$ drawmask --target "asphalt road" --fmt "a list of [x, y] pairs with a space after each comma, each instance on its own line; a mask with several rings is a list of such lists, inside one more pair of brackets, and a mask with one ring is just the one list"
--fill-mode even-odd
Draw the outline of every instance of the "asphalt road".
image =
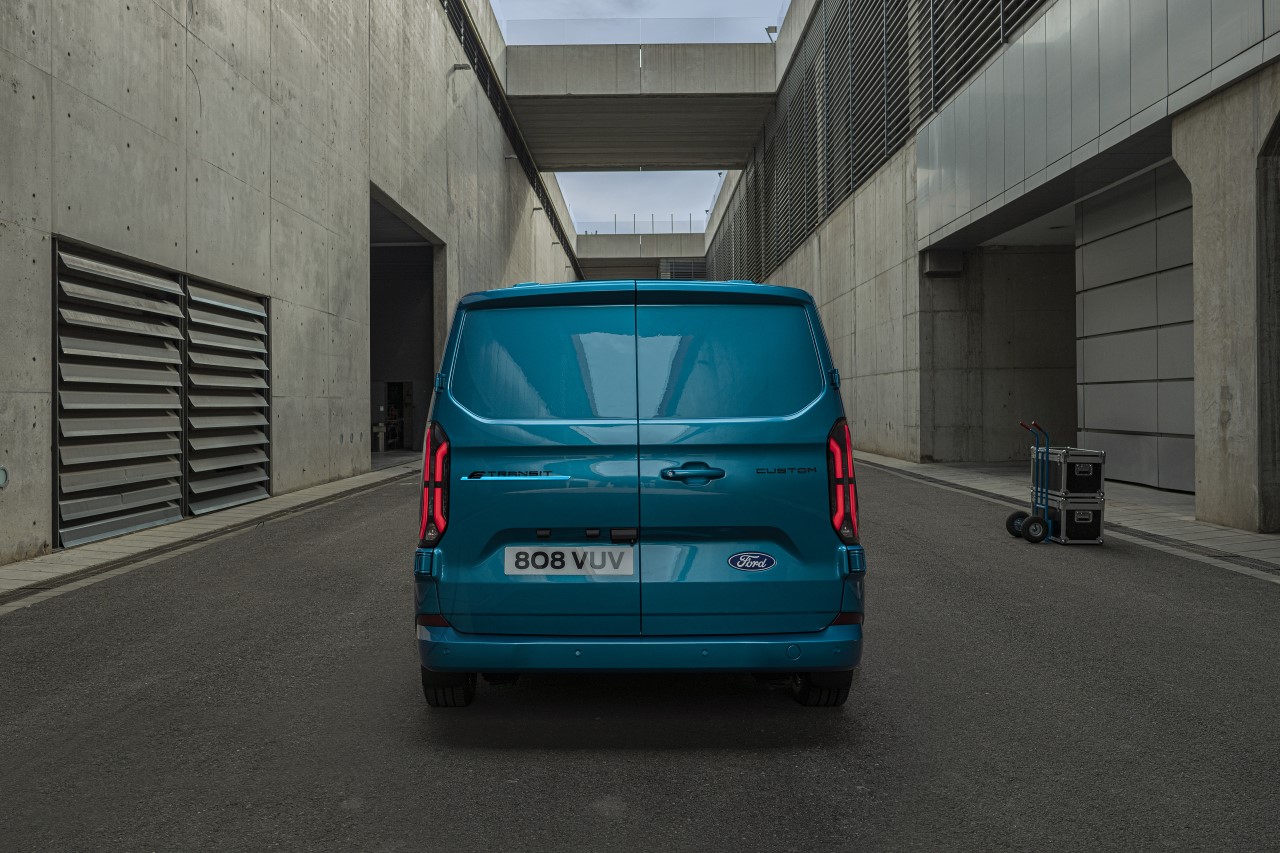
[[472, 708], [431, 711], [421, 699], [411, 621], [410, 555], [417, 500], [411, 482], [397, 483], [261, 527], [0, 617], [0, 849], [7, 851], [480, 851], [1143, 850], [1280, 850], [1280, 587], [1121, 541], [1100, 549], [1027, 545], [1004, 534], [1002, 506], [863, 467], [860, 477], [864, 537], [870, 560], [867, 644], [860, 681], [843, 709], [807, 709], [748, 677], [532, 677], [513, 687], [482, 687]]

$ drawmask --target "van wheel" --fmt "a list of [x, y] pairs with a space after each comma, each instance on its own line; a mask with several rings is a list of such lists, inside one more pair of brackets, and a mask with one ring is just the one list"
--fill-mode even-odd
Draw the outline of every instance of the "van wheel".
[[421, 668], [421, 677], [424, 696], [429, 707], [464, 707], [470, 705], [475, 695], [476, 673], [440, 673]]
[[807, 707], [837, 707], [844, 704], [849, 694], [853, 678], [853, 671], [842, 672], [819, 672], [794, 674], [791, 681], [791, 692], [796, 701]]
[[1042, 518], [1034, 515], [1023, 522], [1021, 531], [1024, 538], [1029, 542], [1035, 544], [1041, 543], [1047, 538], [1049, 530], [1047, 522]]
[[1006, 520], [1006, 530], [1014, 538], [1022, 538], [1022, 524], [1029, 516], [1028, 512], [1019, 511], [1011, 514]]

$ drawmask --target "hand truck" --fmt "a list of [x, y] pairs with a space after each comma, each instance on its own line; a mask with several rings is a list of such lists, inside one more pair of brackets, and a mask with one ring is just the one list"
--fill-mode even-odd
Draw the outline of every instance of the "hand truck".
[[1030, 512], [1016, 511], [1006, 519], [1006, 531], [1015, 538], [1021, 537], [1034, 544], [1042, 542], [1052, 534], [1048, 510], [1049, 447], [1050, 439], [1046, 430], [1033, 420], [1029, 426], [1026, 422], [1020, 422], [1020, 426], [1032, 434], [1033, 440], [1031, 500]]

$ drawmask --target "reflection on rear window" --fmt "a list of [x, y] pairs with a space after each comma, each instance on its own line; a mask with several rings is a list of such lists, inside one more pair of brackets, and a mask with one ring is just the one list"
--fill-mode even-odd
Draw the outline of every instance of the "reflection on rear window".
[[726, 305], [641, 306], [636, 310], [639, 339], [639, 417], [653, 419], [688, 419], [774, 417], [794, 414], [816, 398], [822, 391], [823, 380], [814, 340], [805, 307], [796, 305]]
[[466, 316], [451, 383], [451, 391], [460, 404], [481, 417], [504, 420], [551, 419], [574, 420], [636, 418], [634, 307], [624, 306], [532, 307], [474, 310]]

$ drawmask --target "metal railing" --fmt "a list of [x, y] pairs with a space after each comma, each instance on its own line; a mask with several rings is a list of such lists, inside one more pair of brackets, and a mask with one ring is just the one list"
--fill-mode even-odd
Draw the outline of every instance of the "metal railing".
[[815, 228], [908, 142], [914, 133], [1023, 25], [1046, 0], [818, 0], [780, 87], [774, 109], [732, 195], [707, 255], [712, 278], [761, 280], [769, 275], [813, 232]]
[[692, 213], [682, 216], [674, 214], [647, 214], [629, 213], [616, 215], [607, 220], [579, 220], [575, 222], [578, 234], [662, 234], [705, 233], [706, 219], [701, 213], [695, 217]]
[[584, 18], [549, 19], [504, 19], [503, 30], [508, 45], [621, 44], [755, 43], [766, 43], [771, 40], [767, 28], [781, 23], [777, 17], [722, 17], [686, 18], [636, 17]]

